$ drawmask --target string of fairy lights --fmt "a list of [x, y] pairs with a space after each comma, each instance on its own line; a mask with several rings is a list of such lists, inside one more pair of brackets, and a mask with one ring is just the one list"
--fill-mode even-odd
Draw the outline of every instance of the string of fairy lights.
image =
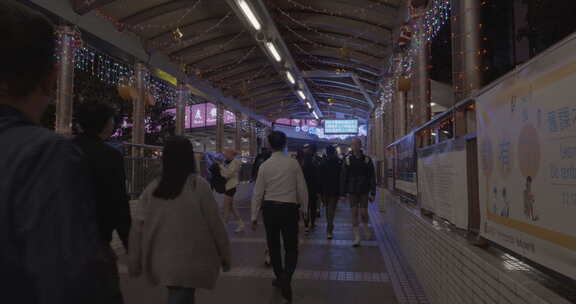
[[390, 57], [386, 76], [381, 84], [381, 89], [379, 99], [380, 103], [375, 110], [375, 117], [379, 118], [387, 113], [391, 109], [387, 105], [392, 103], [396, 89], [396, 86], [400, 78], [411, 78], [417, 53], [420, 48], [427, 47], [427, 43], [434, 39], [438, 34], [441, 29], [450, 19], [451, 9], [450, 0], [433, 0], [429, 8], [423, 13], [423, 20], [420, 24], [414, 17], [409, 26], [414, 34], [414, 38], [410, 42], [409, 46], [400, 52], [397, 52]]

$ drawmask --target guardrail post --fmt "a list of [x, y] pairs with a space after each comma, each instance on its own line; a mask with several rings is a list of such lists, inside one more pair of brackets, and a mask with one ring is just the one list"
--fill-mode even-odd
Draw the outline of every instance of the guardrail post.
[[189, 91], [185, 83], [179, 82], [177, 89], [176, 113], [176, 118], [175, 135], [183, 135], [185, 128], [186, 106], [189, 96]]
[[75, 30], [69, 26], [63, 26], [58, 29], [58, 42], [59, 46], [57, 55], [59, 59], [58, 64], [56, 103], [56, 113], [55, 132], [64, 135], [72, 135], [73, 103], [74, 69], [74, 59], [78, 36]]
[[218, 102], [217, 109], [217, 113], [216, 134], [216, 152], [219, 153], [223, 153], [224, 147], [224, 108], [223, 104], [219, 103]]

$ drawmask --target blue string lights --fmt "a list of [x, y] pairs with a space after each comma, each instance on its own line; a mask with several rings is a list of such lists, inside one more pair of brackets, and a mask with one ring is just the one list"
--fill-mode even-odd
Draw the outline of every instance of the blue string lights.
[[428, 41], [430, 41], [436, 37], [441, 29], [450, 19], [451, 9], [450, 0], [433, 0], [431, 8], [425, 12], [424, 19], [424, 27], [423, 32], [424, 38]]

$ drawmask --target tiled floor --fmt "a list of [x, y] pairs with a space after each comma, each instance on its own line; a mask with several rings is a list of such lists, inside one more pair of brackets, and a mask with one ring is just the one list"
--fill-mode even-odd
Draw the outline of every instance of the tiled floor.
[[[295, 304], [318, 304], [361, 303], [365, 304], [426, 303], [424, 299], [420, 301], [413, 301], [416, 297], [407, 296], [405, 291], [411, 287], [403, 284], [408, 275], [403, 274], [402, 282], [398, 281], [398, 272], [402, 270], [392, 251], [386, 255], [382, 250], [386, 248], [379, 241], [387, 241], [380, 232], [376, 231], [374, 239], [364, 242], [361, 248], [352, 248], [352, 239], [350, 210], [346, 203], [341, 203], [339, 207], [334, 241], [326, 240], [324, 219], [322, 219], [318, 228], [307, 236], [301, 233], [300, 256], [298, 270], [295, 275], [294, 286]], [[199, 291], [197, 303], [246, 303], [255, 304], [282, 303], [280, 296], [276, 290], [271, 286], [272, 270], [264, 265], [264, 254], [265, 244], [263, 226], [254, 232], [234, 233], [235, 224], [231, 223], [229, 227], [233, 253], [233, 268], [231, 272], [222, 275], [215, 290], [211, 291]], [[141, 279], [129, 279], [125, 274], [125, 267], [121, 267], [122, 284], [127, 304], [149, 304], [164, 303], [166, 294], [164, 288], [150, 286]], [[249, 217], [248, 199], [251, 190], [247, 186], [239, 195], [240, 211], [245, 219]], [[386, 268], [391, 266], [397, 268], [391, 272]]]

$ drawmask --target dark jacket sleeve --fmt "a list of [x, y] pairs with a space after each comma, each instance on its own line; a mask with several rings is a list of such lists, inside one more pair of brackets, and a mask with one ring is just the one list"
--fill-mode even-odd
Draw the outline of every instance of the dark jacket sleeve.
[[343, 159], [340, 175], [340, 189], [341, 195], [343, 195], [347, 194], [347, 188], [346, 186], [348, 182], [348, 168], [346, 162], [346, 158]]
[[125, 247], [128, 248], [128, 243], [130, 231], [131, 221], [130, 205], [129, 204], [130, 200], [127, 194], [126, 183], [126, 178], [124, 162], [123, 156], [119, 152], [115, 157], [115, 161], [114, 172], [112, 177], [113, 181], [113, 186], [115, 189], [114, 193], [116, 197], [115, 201], [117, 202], [114, 223], [114, 227]]
[[37, 291], [42, 303], [106, 303], [109, 290], [100, 283], [110, 278], [110, 269], [97, 227], [94, 192], [89, 177], [89, 172], [80, 153], [75, 146], [63, 140], [42, 145], [37, 153], [24, 161], [25, 164], [18, 173], [22, 190], [16, 199], [15, 221], [16, 229], [22, 237], [23, 259], [29, 273], [35, 278]]
[[376, 183], [375, 168], [373, 162], [371, 158], [369, 158], [368, 169], [367, 175], [369, 184], [370, 186], [370, 194], [373, 196], [375, 196], [376, 192]]

